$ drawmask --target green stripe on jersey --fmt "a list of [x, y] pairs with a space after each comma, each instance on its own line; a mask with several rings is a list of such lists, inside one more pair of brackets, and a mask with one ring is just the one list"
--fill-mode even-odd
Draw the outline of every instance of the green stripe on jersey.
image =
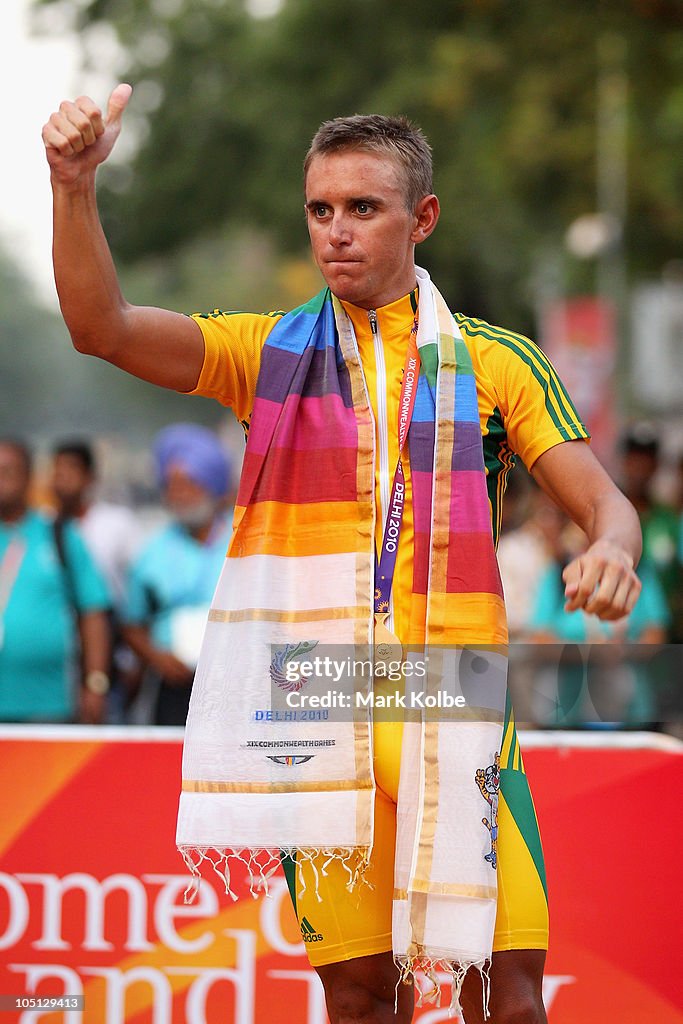
[[547, 900], [547, 881], [543, 853], [536, 816], [526, 775], [521, 771], [509, 769], [500, 769], [500, 790], [531, 856], [535, 866]]
[[485, 431], [482, 439], [487, 488], [492, 514], [492, 526], [494, 542], [497, 546], [501, 528], [503, 507], [503, 497], [507, 484], [507, 478], [515, 463], [515, 457], [507, 445], [507, 434], [500, 411], [496, 405], [486, 422]]
[[298, 918], [297, 909], [296, 884], [296, 854], [293, 856], [280, 850], [280, 858], [295, 913]]
[[[475, 321], [460, 314], [455, 315], [460, 327], [471, 337], [482, 337], [501, 344], [514, 353], [527, 365], [544, 392], [546, 409], [558, 431], [564, 440], [585, 439], [587, 432], [572, 402], [552, 366], [540, 349], [524, 337], [502, 329], [493, 327], [484, 321]], [[551, 399], [551, 393], [555, 400], [557, 409]], [[564, 424], [560, 418], [560, 413], [564, 419]]]

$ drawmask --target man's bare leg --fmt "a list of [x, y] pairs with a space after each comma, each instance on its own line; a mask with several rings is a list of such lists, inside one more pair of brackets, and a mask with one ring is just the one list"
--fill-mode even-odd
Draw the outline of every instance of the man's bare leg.
[[466, 1024], [548, 1024], [542, 998], [542, 982], [546, 953], [542, 950], [510, 950], [493, 953], [490, 975], [491, 980], [490, 1017], [484, 1023], [481, 975], [471, 970], [464, 981], [461, 998]]
[[399, 984], [398, 989], [398, 1013], [395, 1012], [396, 987], [399, 975], [390, 952], [376, 954], [322, 966], [316, 968], [324, 987], [328, 1014], [331, 1024], [410, 1024], [413, 1018], [414, 998], [414, 986]]
[[[410, 1024], [413, 1018], [414, 995], [413, 986], [398, 985], [398, 1014], [393, 1013], [398, 973], [390, 951], [323, 966], [316, 968], [324, 986], [328, 1013], [332, 1024]], [[542, 1000], [542, 980], [546, 954], [541, 950], [512, 950], [492, 954], [491, 979], [490, 1017], [484, 1022], [482, 981], [478, 972], [470, 972], [464, 983], [461, 998], [466, 1024], [548, 1024]]]

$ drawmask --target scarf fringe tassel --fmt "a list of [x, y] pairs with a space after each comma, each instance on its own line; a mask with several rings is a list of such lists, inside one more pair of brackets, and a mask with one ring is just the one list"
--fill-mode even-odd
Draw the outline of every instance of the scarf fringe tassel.
[[[462, 1013], [460, 1002], [460, 996], [465, 977], [470, 969], [478, 970], [482, 983], [483, 1017], [487, 1021], [490, 1017], [489, 1007], [490, 995], [490, 959], [467, 963], [462, 963], [420, 956], [400, 956], [393, 959], [399, 970], [399, 978], [396, 986], [395, 999], [395, 1013], [398, 1013], [398, 992], [400, 984], [414, 984], [418, 992], [417, 1008], [429, 1004], [440, 1007], [442, 999], [442, 986], [449, 982], [451, 986], [451, 997], [448, 1009], [450, 1017], [455, 1017]], [[431, 984], [426, 988], [418, 984], [414, 977], [416, 971]]]
[[179, 851], [192, 876], [184, 894], [184, 903], [191, 904], [197, 896], [202, 876], [201, 867], [208, 864], [222, 882], [226, 894], [234, 901], [239, 899], [231, 884], [231, 869], [237, 861], [247, 868], [250, 894], [255, 899], [262, 891], [269, 898], [268, 879], [280, 868], [283, 857], [288, 856], [296, 862], [298, 887], [297, 894], [299, 899], [307, 889], [304, 874], [304, 864], [309, 865], [313, 874], [316, 899], [322, 902], [319, 890], [320, 874], [326, 878], [329, 866], [333, 861], [341, 864], [347, 875], [346, 887], [349, 892], [358, 891], [365, 885], [372, 886], [366, 877], [370, 855], [369, 848], [322, 848], [244, 849], [204, 847], [179, 847]]

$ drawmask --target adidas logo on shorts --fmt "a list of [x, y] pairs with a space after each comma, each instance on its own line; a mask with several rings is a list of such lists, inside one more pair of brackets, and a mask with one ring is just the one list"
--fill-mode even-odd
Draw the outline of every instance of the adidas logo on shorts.
[[303, 941], [309, 943], [323, 941], [323, 935], [315, 931], [315, 930], [304, 916], [300, 924]]

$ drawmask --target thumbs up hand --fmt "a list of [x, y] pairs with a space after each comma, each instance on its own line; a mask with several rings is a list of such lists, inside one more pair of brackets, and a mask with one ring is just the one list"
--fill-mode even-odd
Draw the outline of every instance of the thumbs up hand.
[[65, 101], [61, 103], [58, 111], [53, 113], [43, 128], [42, 136], [54, 184], [73, 185], [83, 178], [92, 175], [98, 166], [108, 158], [121, 130], [123, 114], [132, 94], [131, 85], [119, 84], [109, 98], [105, 119], [100, 109], [89, 97], [81, 96], [75, 102]]

